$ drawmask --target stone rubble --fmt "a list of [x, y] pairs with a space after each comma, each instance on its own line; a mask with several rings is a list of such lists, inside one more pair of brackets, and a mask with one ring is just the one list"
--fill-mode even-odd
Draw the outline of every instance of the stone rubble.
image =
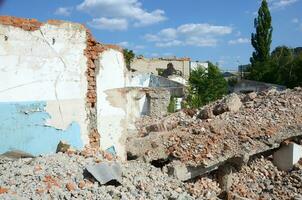
[[[81, 152], [65, 149], [56, 154], [29, 158], [16, 157], [15, 159], [0, 156], [0, 199], [145, 199], [175, 199], [179, 200], [200, 199], [295, 199], [302, 199], [302, 159], [294, 166], [293, 170], [287, 172], [279, 170], [272, 162], [272, 154], [282, 143], [286, 144], [293, 142], [302, 145], [302, 88], [282, 91], [270, 90], [259, 93], [251, 93], [244, 95], [231, 94], [222, 99], [198, 109], [188, 109], [163, 117], [145, 117], [137, 121], [138, 132], [127, 139], [128, 159], [136, 159], [120, 163], [122, 171], [122, 177], [120, 184], [114, 183], [102, 185], [85, 170], [87, 166], [105, 162], [116, 161], [116, 158], [108, 153], [87, 148]], [[169, 168], [175, 163], [180, 163], [189, 168], [202, 169], [204, 173], [199, 174], [184, 182], [171, 175]]]
[[[148, 161], [152, 158], [157, 161], [162, 159], [166, 160], [168, 166], [174, 166], [186, 172], [181, 177], [187, 173], [193, 173], [190, 179], [195, 180], [189, 187], [191, 194], [195, 197], [201, 194], [200, 190], [207, 188], [208, 180], [214, 181], [214, 185], [209, 186], [215, 192], [215, 184], [219, 185], [220, 190], [216, 194], [223, 192], [222, 188], [227, 188], [228, 199], [301, 199], [302, 193], [302, 184], [301, 164], [295, 170], [288, 172], [279, 171], [268, 158], [264, 158], [253, 160], [258, 154], [271, 155], [283, 142], [287, 143], [292, 140], [298, 144], [302, 145], [302, 88], [296, 88], [291, 90], [278, 91], [272, 89], [258, 93], [253, 92], [248, 94], [231, 94], [222, 99], [205, 106], [199, 109], [185, 110], [178, 112], [161, 119], [148, 117], [140, 119], [138, 126], [141, 138], [128, 138], [129, 146], [138, 141], [144, 143], [145, 149], [141, 148], [138, 155], [132, 149], [128, 150], [140, 159]], [[224, 177], [231, 180], [226, 187], [219, 184], [219, 177], [209, 178], [207, 174], [219, 174], [219, 167], [223, 168], [228, 162], [238, 171]], [[255, 173], [261, 174], [250, 183], [245, 181]], [[146, 127], [168, 127], [167, 124], [177, 124], [177, 126], [166, 128], [160, 128], [146, 129]], [[179, 161], [188, 168], [187, 172], [177, 165]], [[160, 156], [156, 153], [159, 149], [166, 154]], [[270, 177], [270, 173], [276, 173], [275, 178]], [[272, 182], [266, 186], [263, 181]], [[154, 146], [147, 143], [157, 142]], [[198, 178], [198, 169], [202, 178]], [[258, 167], [253, 169], [254, 165]]]
[[76, 154], [69, 154], [57, 153], [57, 154], [33, 158], [15, 159], [11, 159], [4, 157], [0, 157], [0, 199], [8, 200], [11, 199], [107, 199], [176, 199], [194, 199], [186, 191], [185, 184], [165, 174], [159, 169], [149, 164], [136, 161], [132, 161], [121, 163], [123, 175], [122, 176], [121, 185], [101, 185], [90, 175], [85, 172], [86, 165], [94, 164], [98, 162], [105, 162], [102, 157], [87, 157]]
[[252, 199], [302, 199], [302, 164], [297, 164], [295, 168], [290, 172], [279, 171], [273, 164], [270, 158], [266, 159], [262, 157], [255, 160], [248, 166], [244, 166], [238, 173], [233, 173], [233, 183], [229, 195], [236, 194], [241, 197]]
[[[156, 133], [162, 136], [161, 143], [164, 144], [167, 155], [183, 162], [191, 166], [210, 166], [231, 159], [249, 157], [255, 154], [279, 147], [282, 141], [292, 137], [302, 135], [302, 88], [297, 88], [293, 90], [287, 90], [279, 92], [275, 90], [271, 90], [254, 95], [231, 95], [223, 99], [206, 106], [198, 111], [192, 118], [181, 111], [161, 119], [153, 119], [148, 118], [145, 122], [141, 119], [139, 128], [142, 138], [151, 133]], [[223, 113], [215, 116], [214, 111], [216, 107], [227, 107], [224, 102], [230, 102], [228, 98], [238, 99], [233, 101], [236, 106], [233, 105], [235, 109], [229, 113], [225, 108]], [[208, 119], [199, 119], [207, 117], [199, 117], [204, 111], [205, 108], [209, 114], [212, 109], [213, 115]], [[170, 127], [166, 125], [174, 124], [173, 127], [163, 129], [157, 128], [147, 131], [146, 127]], [[153, 151], [147, 148], [141, 154]], [[131, 138], [128, 138], [129, 144], [131, 147]], [[135, 136], [132, 141], [138, 140]], [[237, 108], [241, 108], [236, 112]], [[241, 99], [239, 103], [238, 98]], [[156, 145], [161, 146], [161, 144]]]

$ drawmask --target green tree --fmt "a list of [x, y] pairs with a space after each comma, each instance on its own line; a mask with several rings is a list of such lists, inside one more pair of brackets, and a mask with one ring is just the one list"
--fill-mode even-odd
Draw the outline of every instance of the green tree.
[[268, 5], [266, 0], [263, 0], [261, 5], [258, 11], [258, 16], [254, 21], [254, 26], [256, 30], [256, 33], [252, 33], [251, 39], [251, 43], [255, 50], [254, 51], [251, 58], [250, 59], [251, 65], [249, 78], [253, 79], [254, 80], [265, 81], [266, 73], [270, 71], [269, 67], [270, 55], [270, 47], [272, 40], [272, 34], [273, 30], [272, 25], [272, 20]]
[[222, 97], [226, 94], [227, 94], [227, 83], [225, 79], [223, 77], [218, 67], [209, 62], [208, 70], [202, 67], [199, 67], [191, 72], [189, 79], [189, 93], [186, 101], [189, 107], [197, 108], [202, 106], [208, 103], [216, 100]]
[[127, 69], [130, 70], [131, 68], [131, 63], [133, 60], [135, 56], [135, 54], [132, 50], [124, 49], [123, 48], [123, 52], [126, 64]]
[[275, 48], [271, 55], [270, 70], [269, 75], [271, 78], [267, 78], [267, 82], [288, 86], [286, 87], [292, 88], [298, 86], [302, 86], [302, 52], [296, 52], [295, 49], [292, 49], [285, 46], [282, 46]]

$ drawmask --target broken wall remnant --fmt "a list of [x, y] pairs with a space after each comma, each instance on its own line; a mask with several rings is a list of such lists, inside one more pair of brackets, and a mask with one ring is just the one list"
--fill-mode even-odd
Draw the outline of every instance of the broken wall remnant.
[[86, 48], [87, 33], [85, 27], [79, 24], [56, 21], [50, 21], [46, 23], [41, 23], [34, 20], [9, 17], [0, 17], [0, 35], [3, 37], [0, 40], [0, 75], [1, 79], [0, 90], [0, 105], [1, 109], [0, 118], [0, 153], [12, 149], [19, 149], [36, 155], [42, 153], [55, 152], [56, 147], [60, 140], [66, 141], [76, 148], [81, 148], [88, 143], [88, 127], [86, 109], [87, 77], [86, 78], [87, 64], [87, 59], [83, 52]]
[[161, 117], [165, 115], [169, 111], [167, 111], [170, 100], [170, 94], [169, 90], [165, 89], [161, 89], [163, 90], [156, 90], [158, 91], [148, 93], [147, 98], [149, 99], [150, 105], [150, 116], [154, 116]]
[[0, 141], [6, 141], [0, 144], [0, 153], [13, 149], [18, 149], [35, 155], [39, 154], [55, 152], [58, 142], [63, 141], [80, 150], [86, 145], [108, 151], [125, 160], [126, 154], [124, 148], [126, 135], [133, 132], [136, 128], [134, 124], [137, 118], [143, 115], [164, 115], [171, 95], [181, 98], [184, 94], [184, 86], [178, 83], [165, 78], [148, 74], [133, 74], [127, 69], [121, 48], [117, 46], [100, 44], [92, 36], [90, 32], [83, 25], [62, 21], [50, 20], [45, 24], [32, 19], [23, 19], [12, 17], [0, 17], [0, 35], [4, 37], [0, 42], [0, 75], [1, 79], [0, 90], [0, 107], [2, 111], [0, 115]]
[[101, 148], [105, 150], [111, 148], [118, 156], [123, 157], [123, 153], [120, 141], [121, 137], [125, 132], [124, 130], [127, 125], [125, 118], [127, 114], [126, 109], [126, 94], [120, 91], [120, 88], [124, 88], [126, 84], [127, 78], [127, 69], [124, 60], [122, 52], [114, 49], [110, 49], [103, 52], [98, 61], [99, 70], [96, 76], [97, 84], [97, 96], [98, 100], [97, 105], [97, 127], [100, 132], [102, 138], [100, 142]]
[[[0, 146], [1, 152], [10, 149], [20, 149], [35, 154], [55, 152], [57, 144], [62, 140], [77, 148], [82, 148], [85, 144], [96, 148], [100, 148], [100, 139], [97, 115], [97, 74], [99, 73], [101, 64], [117, 66], [115, 64], [116, 57], [107, 56], [108, 52], [118, 52], [120, 65], [116, 67], [123, 69], [124, 60], [120, 48], [113, 45], [103, 45], [97, 42], [83, 25], [61, 21], [51, 20], [44, 24], [33, 19], [24, 19], [4, 16], [0, 18], [0, 33], [5, 37], [1, 42], [0, 53], [1, 57], [0, 68], [0, 75], [3, 82], [0, 86], [0, 100], [3, 108], [0, 117], [1, 121], [0, 126], [2, 141], [7, 141], [5, 145]], [[116, 87], [113, 82], [108, 80], [102, 84], [108, 83], [112, 87]], [[104, 74], [111, 79], [112, 74]], [[107, 62], [109, 58], [112, 62]], [[102, 82], [107, 80], [98, 80]], [[124, 87], [125, 84], [119, 86]]]
[[172, 65], [173, 66], [175, 70], [179, 71], [186, 80], [188, 80], [190, 73], [190, 59], [188, 58], [152, 58], [136, 57], [131, 64], [131, 69], [133, 69], [139, 72], [146, 73], [151, 73], [159, 76], [158, 71], [158, 69], [163, 70], [167, 69], [168, 65], [170, 66]]

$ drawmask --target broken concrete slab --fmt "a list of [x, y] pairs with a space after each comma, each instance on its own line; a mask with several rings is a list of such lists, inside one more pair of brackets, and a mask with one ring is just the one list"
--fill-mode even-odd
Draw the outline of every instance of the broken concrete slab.
[[116, 162], [103, 162], [95, 165], [91, 165], [86, 167], [87, 171], [101, 184], [105, 184], [111, 181], [116, 181], [120, 183], [121, 181], [122, 174], [122, 170], [120, 164]]
[[[211, 160], [198, 165], [192, 165], [187, 163], [187, 164], [180, 162], [171, 162], [168, 167], [169, 171], [169, 175], [172, 175], [182, 181], [185, 181], [190, 180], [202, 175], [209, 173], [225, 166], [231, 165], [235, 167], [240, 166], [248, 162], [249, 158], [253, 156], [262, 154], [275, 149], [279, 148], [280, 145], [282, 141], [277, 140], [279, 141], [270, 145], [264, 144], [260, 144], [256, 145], [260, 148], [250, 152], [246, 152], [245, 154], [239, 155], [227, 155], [220, 157], [215, 160]], [[297, 135], [301, 137], [301, 134]]]
[[273, 154], [273, 162], [280, 170], [287, 171], [291, 170], [295, 164], [299, 162], [299, 161], [302, 157], [302, 146], [299, 145], [294, 143], [290, 143], [289, 145], [283, 146], [277, 151]]
[[126, 148], [127, 152], [127, 154], [131, 157], [142, 159], [147, 162], [150, 162], [156, 160], [166, 160], [169, 156], [169, 155], [166, 150], [166, 146], [161, 142], [165, 140], [166, 140], [169, 135], [162, 133], [150, 133], [149, 135], [145, 137], [140, 138], [142, 137], [129, 138], [128, 144]]
[[213, 112], [215, 115], [219, 115], [225, 112], [238, 112], [242, 105], [242, 103], [238, 95], [234, 93], [231, 94], [223, 99], [224, 100], [213, 108]]
[[203, 166], [199, 166], [195, 167], [184, 165], [186, 164], [179, 162], [181, 161], [174, 161], [167, 166], [169, 176], [174, 176], [174, 177], [182, 181], [186, 181], [194, 178], [203, 174], [205, 174], [214, 170], [218, 169], [218, 165], [215, 165], [208, 168], [204, 168]]

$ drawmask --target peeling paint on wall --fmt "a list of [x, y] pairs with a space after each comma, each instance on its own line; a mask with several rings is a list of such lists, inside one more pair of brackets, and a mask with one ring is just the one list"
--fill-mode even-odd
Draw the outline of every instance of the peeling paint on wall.
[[77, 148], [83, 148], [83, 143], [81, 137], [79, 124], [75, 122], [70, 123], [68, 127], [65, 131], [46, 125], [46, 121], [51, 117], [46, 111], [46, 102], [41, 101], [39, 102], [18, 102], [0, 103], [0, 108], [1, 112], [0, 117], [0, 139], [1, 143], [0, 148], [0, 153], [3, 153], [9, 150], [13, 150], [17, 149], [36, 155], [50, 153], [54, 153], [60, 140], [66, 141], [74, 147]]
[[[17, 148], [23, 150], [36, 154], [53, 152], [60, 139], [66, 140], [77, 148], [81, 148], [88, 143], [88, 130], [86, 108], [87, 79], [85, 74], [87, 69], [87, 59], [83, 52], [86, 47], [86, 28], [79, 24], [53, 20], [47, 23], [42, 23], [35, 20], [1, 16], [0, 19], [0, 36], [6, 36], [7, 40], [0, 40], [0, 76], [1, 82], [6, 84], [0, 84], [0, 106], [6, 111], [0, 113], [1, 124], [0, 127], [0, 145], [1, 151]], [[23, 112], [18, 111], [23, 107], [27, 109]], [[39, 113], [34, 110], [39, 108]]]
[[[127, 134], [135, 130], [134, 121], [142, 115], [152, 113], [151, 108], [159, 101], [166, 98], [149, 98], [163, 87], [178, 87], [178, 85], [151, 74], [132, 75], [126, 67], [122, 49], [113, 45], [105, 45], [98, 43], [83, 25], [53, 20], [46, 23], [41, 23], [35, 20], [0, 16], [0, 35], [4, 37], [0, 42], [0, 76], [1, 82], [6, 84], [0, 84], [0, 109], [4, 111], [0, 113], [0, 152], [15, 149], [22, 150], [33, 154], [48, 153], [54, 152], [60, 140], [64, 140], [76, 148], [81, 148], [86, 145], [115, 153], [123, 160], [126, 156], [124, 144]], [[161, 96], [168, 96], [168, 92]]]

